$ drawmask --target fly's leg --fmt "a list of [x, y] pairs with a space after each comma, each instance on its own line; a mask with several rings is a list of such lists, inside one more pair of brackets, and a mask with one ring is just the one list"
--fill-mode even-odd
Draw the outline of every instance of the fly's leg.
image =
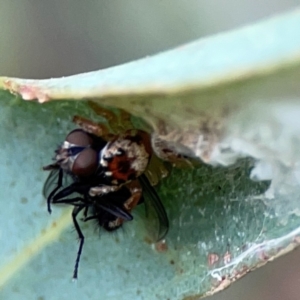
[[[78, 197], [73, 197], [75, 198], [63, 199], [57, 199], [54, 201], [51, 202], [54, 204], [69, 204], [75, 206], [81, 206], [83, 205], [82, 202], [86, 202], [84, 200], [84, 198]], [[86, 203], [85, 205], [87, 207], [88, 207]], [[80, 205], [79, 202], [81, 202], [81, 203]]]
[[52, 198], [55, 194], [58, 189], [61, 188], [63, 179], [63, 171], [64, 170], [60, 169], [59, 172], [57, 185], [55, 189], [53, 189], [53, 190], [50, 194], [47, 199], [47, 209], [49, 213], [50, 215], [52, 211], [51, 208], [51, 200]]
[[86, 206], [84, 211], [83, 214], [84, 218], [83, 219], [84, 221], [87, 217], [88, 211], [89, 206]]
[[78, 276], [78, 269], [81, 255], [84, 243], [84, 236], [77, 221], [77, 216], [80, 211], [85, 208], [85, 205], [81, 205], [83, 206], [74, 207], [72, 214], [73, 223], [76, 231], [78, 235], [79, 241], [80, 242], [75, 263], [74, 271], [73, 275], [73, 279], [76, 280]]
[[74, 193], [85, 194], [85, 193], [87, 189], [87, 185], [85, 184], [81, 184], [77, 182], [75, 182], [63, 189], [53, 197], [52, 201], [53, 203], [57, 203], [57, 200], [64, 198]]
[[86, 222], [90, 220], [93, 220], [98, 219], [98, 216], [94, 215], [93, 216], [85, 217], [82, 221]]

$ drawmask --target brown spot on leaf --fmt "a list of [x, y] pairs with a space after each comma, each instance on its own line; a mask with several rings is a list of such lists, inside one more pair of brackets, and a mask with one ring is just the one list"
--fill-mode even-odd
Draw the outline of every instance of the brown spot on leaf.
[[208, 265], [211, 266], [215, 265], [219, 260], [219, 256], [215, 253], [210, 253], [208, 256]]
[[28, 199], [26, 197], [22, 197], [21, 199], [21, 203], [24, 204], [28, 203]]

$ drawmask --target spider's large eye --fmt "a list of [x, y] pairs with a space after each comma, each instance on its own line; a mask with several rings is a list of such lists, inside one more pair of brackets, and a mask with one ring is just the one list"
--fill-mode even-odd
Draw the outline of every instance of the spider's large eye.
[[81, 176], [89, 176], [93, 174], [96, 170], [98, 165], [98, 156], [96, 151], [90, 148], [85, 148], [84, 150], [79, 153], [75, 160], [72, 168], [72, 172], [74, 175]]
[[75, 145], [80, 146], [86, 147], [92, 144], [92, 139], [87, 133], [80, 129], [75, 129], [67, 135], [66, 140], [68, 142]]

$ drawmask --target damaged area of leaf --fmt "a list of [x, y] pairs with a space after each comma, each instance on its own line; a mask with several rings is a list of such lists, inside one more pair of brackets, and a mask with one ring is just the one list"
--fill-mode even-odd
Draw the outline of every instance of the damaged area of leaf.
[[[211, 275], [214, 279], [212, 285], [212, 289], [203, 295], [193, 296], [198, 299], [213, 295], [229, 287], [233, 283], [248, 273], [253, 271], [258, 268], [263, 266], [269, 262], [273, 261], [273, 260], [290, 252], [299, 247], [300, 243], [299, 234], [300, 236], [300, 230], [298, 227], [296, 230], [281, 238], [274, 240], [269, 240], [264, 242], [260, 244], [254, 245], [244, 253], [240, 256], [231, 261], [226, 262], [222, 268], [218, 268], [211, 271]], [[257, 257], [257, 263], [252, 265], [247, 265], [245, 258], [250, 257]], [[231, 267], [231, 271], [227, 271], [227, 275], [220, 276], [225, 269], [230, 269]]]

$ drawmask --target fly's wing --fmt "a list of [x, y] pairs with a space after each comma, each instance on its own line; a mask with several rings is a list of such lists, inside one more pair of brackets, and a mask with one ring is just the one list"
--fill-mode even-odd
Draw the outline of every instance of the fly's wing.
[[153, 187], [150, 183], [146, 176], [144, 174], [139, 177], [139, 181], [141, 185], [143, 192], [143, 196], [146, 209], [147, 223], [150, 232], [153, 236], [155, 242], [159, 241], [165, 237], [168, 231], [169, 227], [169, 221], [164, 207], [158, 195]]
[[59, 169], [52, 169], [43, 187], [43, 194], [46, 199], [47, 199], [54, 189], [58, 186], [59, 174]]
[[129, 199], [131, 195], [130, 191], [127, 188], [123, 187], [118, 190], [117, 191], [108, 193], [101, 196], [97, 196], [93, 198], [96, 211], [99, 215], [101, 209], [109, 213], [117, 218], [128, 221], [131, 221], [133, 218], [129, 211], [127, 211], [124, 207], [124, 203]]
[[[73, 181], [72, 177], [59, 168], [56, 168], [51, 170], [49, 175], [44, 185], [43, 190], [43, 194], [46, 199], [51, 195], [51, 198], [63, 189], [73, 183]], [[60, 180], [60, 176], [62, 177], [61, 180], [61, 186], [59, 186]]]
[[117, 218], [119, 218], [126, 221], [131, 221], [133, 218], [131, 214], [124, 209], [121, 208], [113, 204], [107, 203], [103, 204], [99, 203], [96, 204], [98, 210], [100, 208], [109, 213]]

